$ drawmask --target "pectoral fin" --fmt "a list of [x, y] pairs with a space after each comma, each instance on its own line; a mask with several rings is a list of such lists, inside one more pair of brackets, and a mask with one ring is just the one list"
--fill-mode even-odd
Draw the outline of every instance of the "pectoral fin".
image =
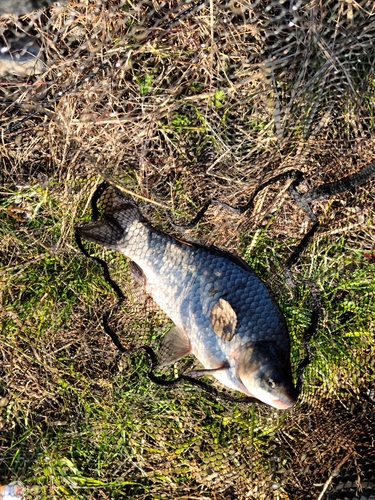
[[158, 353], [159, 361], [159, 366], [166, 366], [172, 364], [187, 355], [191, 352], [191, 347], [189, 339], [184, 331], [177, 327], [173, 327], [164, 337], [160, 348]]
[[228, 364], [224, 364], [224, 365], [218, 368], [212, 369], [208, 369], [194, 370], [185, 374], [191, 377], [196, 378], [205, 375], [214, 375], [218, 373], [223, 371], [228, 370], [229, 366]]
[[144, 286], [145, 284], [146, 278], [143, 272], [143, 271], [135, 262], [131, 261], [129, 267], [130, 269], [130, 273], [134, 280], [139, 284]]
[[212, 308], [210, 315], [210, 320], [213, 331], [221, 338], [225, 341], [230, 342], [234, 336], [236, 328], [237, 320], [237, 316], [235, 312], [229, 302], [222, 298], [219, 298]]

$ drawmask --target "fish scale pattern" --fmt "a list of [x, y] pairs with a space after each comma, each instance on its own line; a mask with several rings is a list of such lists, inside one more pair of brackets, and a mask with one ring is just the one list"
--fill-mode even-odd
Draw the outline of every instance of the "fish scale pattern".
[[[145, 274], [146, 291], [166, 314], [179, 326], [191, 334], [192, 351], [207, 368], [214, 368], [227, 360], [235, 350], [250, 341], [268, 341], [276, 345], [283, 356], [283, 362], [287, 365], [290, 352], [288, 332], [281, 312], [265, 285], [246, 264], [238, 259], [238, 264], [232, 261], [232, 257], [218, 250], [186, 244], [156, 230], [146, 223], [132, 202], [110, 188], [104, 193], [101, 203], [106, 218], [112, 222], [108, 227], [108, 234], [104, 235], [101, 227], [94, 223], [94, 227], [98, 229], [105, 245], [112, 239], [113, 220], [115, 220], [115, 233], [119, 240], [110, 246], [121, 252], [137, 264]], [[237, 333], [234, 340], [229, 344], [217, 336], [212, 330], [209, 319], [210, 311], [221, 296], [232, 304], [237, 316]], [[119, 229], [121, 225], [123, 235]]]

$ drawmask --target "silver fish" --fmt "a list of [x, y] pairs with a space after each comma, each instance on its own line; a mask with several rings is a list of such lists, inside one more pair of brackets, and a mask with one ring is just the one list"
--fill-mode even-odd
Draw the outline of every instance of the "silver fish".
[[180, 241], [153, 228], [143, 217], [135, 203], [110, 185], [100, 197], [104, 215], [101, 221], [89, 222], [78, 227], [79, 234], [83, 238], [123, 253], [135, 263], [136, 274], [142, 279], [145, 291], [171, 319], [175, 325], [164, 337], [159, 352], [160, 366], [169, 365], [192, 352], [205, 368], [189, 374], [193, 376], [211, 375], [229, 388], [242, 392], [278, 409], [287, 409], [296, 402], [290, 359], [290, 340], [284, 317], [268, 289], [249, 266], [239, 258], [216, 248]]

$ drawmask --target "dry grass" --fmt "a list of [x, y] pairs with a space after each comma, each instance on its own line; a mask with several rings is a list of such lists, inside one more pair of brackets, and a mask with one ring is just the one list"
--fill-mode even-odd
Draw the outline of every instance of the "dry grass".
[[[184, 7], [176, 2], [71, 2], [19, 20], [0, 20], [0, 29], [15, 22], [38, 36], [51, 67], [43, 77], [25, 82], [10, 78], [0, 85], [1, 270], [0, 411], [0, 473], [3, 483], [19, 478], [39, 488], [36, 498], [268, 498], [317, 498], [333, 469], [350, 452], [350, 458], [373, 453], [373, 444], [361, 451], [354, 430], [363, 395], [375, 384], [373, 366], [360, 360], [373, 357], [373, 335], [375, 327], [374, 276], [374, 182], [330, 200], [314, 202], [314, 209], [324, 225], [294, 273], [300, 280], [315, 279], [323, 293], [324, 313], [313, 345], [316, 355], [305, 385], [302, 403], [287, 418], [272, 411], [215, 401], [191, 388], [162, 389], [147, 382], [147, 361], [139, 356], [121, 359], [100, 326], [101, 312], [115, 301], [99, 270], [80, 256], [73, 240], [73, 225], [89, 216], [89, 196], [104, 177], [139, 195], [168, 207], [179, 221], [189, 220], [210, 196], [235, 205], [244, 204], [257, 184], [293, 167], [306, 173], [302, 190], [349, 175], [374, 159], [374, 56], [375, 16], [371, 2], [303, 1], [299, 9], [289, 11], [287, 3], [260, 1], [208, 2], [165, 32], [159, 28]], [[275, 290], [290, 325], [295, 363], [301, 356], [301, 333], [310, 320], [307, 288], [302, 286], [296, 297], [286, 286], [282, 271], [286, 259], [310, 224], [286, 193], [287, 183], [276, 183], [257, 195], [253, 212], [238, 217], [212, 206], [200, 224], [187, 235], [241, 254]], [[116, 280], [129, 292], [129, 300], [112, 321], [124, 342], [150, 342], [155, 344], [169, 325], [163, 318], [133, 300], [125, 261], [117, 255], [99, 252], [109, 261]], [[143, 211], [162, 229], [171, 231], [163, 210], [142, 201]], [[348, 426], [337, 432], [337, 449], [328, 436], [335, 415], [347, 412]], [[366, 419], [374, 423], [373, 400], [369, 400]], [[155, 37], [142, 41], [154, 26], [160, 29]], [[309, 444], [314, 451], [302, 460]], [[317, 426], [323, 411], [327, 422]], [[311, 444], [319, 426], [319, 441]]]

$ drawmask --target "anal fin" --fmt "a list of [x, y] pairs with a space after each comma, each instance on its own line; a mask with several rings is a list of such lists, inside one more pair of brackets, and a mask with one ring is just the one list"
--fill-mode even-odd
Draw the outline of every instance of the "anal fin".
[[162, 341], [161, 346], [158, 353], [159, 361], [159, 366], [166, 366], [174, 363], [180, 359], [187, 355], [191, 352], [191, 345], [189, 340], [185, 332], [181, 329], [176, 326], [171, 329], [164, 337]]

